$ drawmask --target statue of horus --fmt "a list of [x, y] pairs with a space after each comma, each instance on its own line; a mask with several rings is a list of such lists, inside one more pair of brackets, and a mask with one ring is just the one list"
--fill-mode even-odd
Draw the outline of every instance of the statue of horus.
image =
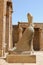
[[31, 43], [34, 36], [34, 26], [32, 22], [32, 17], [28, 12], [27, 16], [28, 18], [28, 26], [24, 32], [22, 38], [18, 41], [16, 50], [22, 52], [27, 51], [31, 51], [32, 47], [31, 49], [32, 45], [31, 44], [33, 43]]
[[34, 24], [32, 22], [32, 17], [29, 13], [27, 14], [28, 20], [28, 26], [24, 32], [22, 37], [18, 42], [16, 46], [16, 47], [15, 51], [19, 53], [20, 51], [20, 53], [27, 52], [32, 50], [32, 45], [33, 47], [32, 42], [32, 40], [34, 36]]

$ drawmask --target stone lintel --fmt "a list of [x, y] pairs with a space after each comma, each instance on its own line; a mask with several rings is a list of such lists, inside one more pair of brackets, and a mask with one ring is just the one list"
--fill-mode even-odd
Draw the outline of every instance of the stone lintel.
[[16, 54], [18, 55], [12, 54], [11, 54], [7, 56], [6, 61], [9, 63], [36, 63], [36, 56], [34, 55], [28, 55], [30, 54], [26, 55], [22, 54], [23, 55], [19, 54], [20, 55]]

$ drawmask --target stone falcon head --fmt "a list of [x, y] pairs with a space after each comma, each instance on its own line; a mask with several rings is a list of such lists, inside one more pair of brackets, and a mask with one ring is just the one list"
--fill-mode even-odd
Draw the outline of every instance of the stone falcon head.
[[32, 21], [33, 17], [29, 12], [27, 15], [28, 21], [28, 25], [30, 26], [31, 24], [34, 28], [34, 25]]

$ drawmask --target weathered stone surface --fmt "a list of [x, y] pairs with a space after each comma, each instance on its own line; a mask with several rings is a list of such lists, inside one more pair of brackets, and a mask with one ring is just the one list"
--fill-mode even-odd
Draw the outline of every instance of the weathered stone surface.
[[28, 55], [22, 54], [24, 55], [20, 54], [22, 55], [16, 54], [17, 55], [13, 54], [11, 54], [7, 56], [6, 61], [9, 63], [36, 63], [36, 56], [34, 55]]

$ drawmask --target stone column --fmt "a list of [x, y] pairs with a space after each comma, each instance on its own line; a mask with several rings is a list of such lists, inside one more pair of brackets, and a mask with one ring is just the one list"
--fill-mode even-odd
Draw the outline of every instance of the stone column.
[[12, 16], [11, 7], [9, 7], [9, 49], [13, 48], [12, 47]]
[[43, 51], [43, 30], [42, 28], [39, 30], [40, 36], [39, 40], [40, 38], [40, 51]]
[[3, 39], [2, 50], [2, 56], [5, 55], [5, 49], [6, 45], [5, 40], [5, 36], [6, 24], [6, 1], [4, 0], [4, 5], [3, 16]]
[[22, 33], [23, 31], [22, 27], [19, 27], [19, 41], [22, 37]]

